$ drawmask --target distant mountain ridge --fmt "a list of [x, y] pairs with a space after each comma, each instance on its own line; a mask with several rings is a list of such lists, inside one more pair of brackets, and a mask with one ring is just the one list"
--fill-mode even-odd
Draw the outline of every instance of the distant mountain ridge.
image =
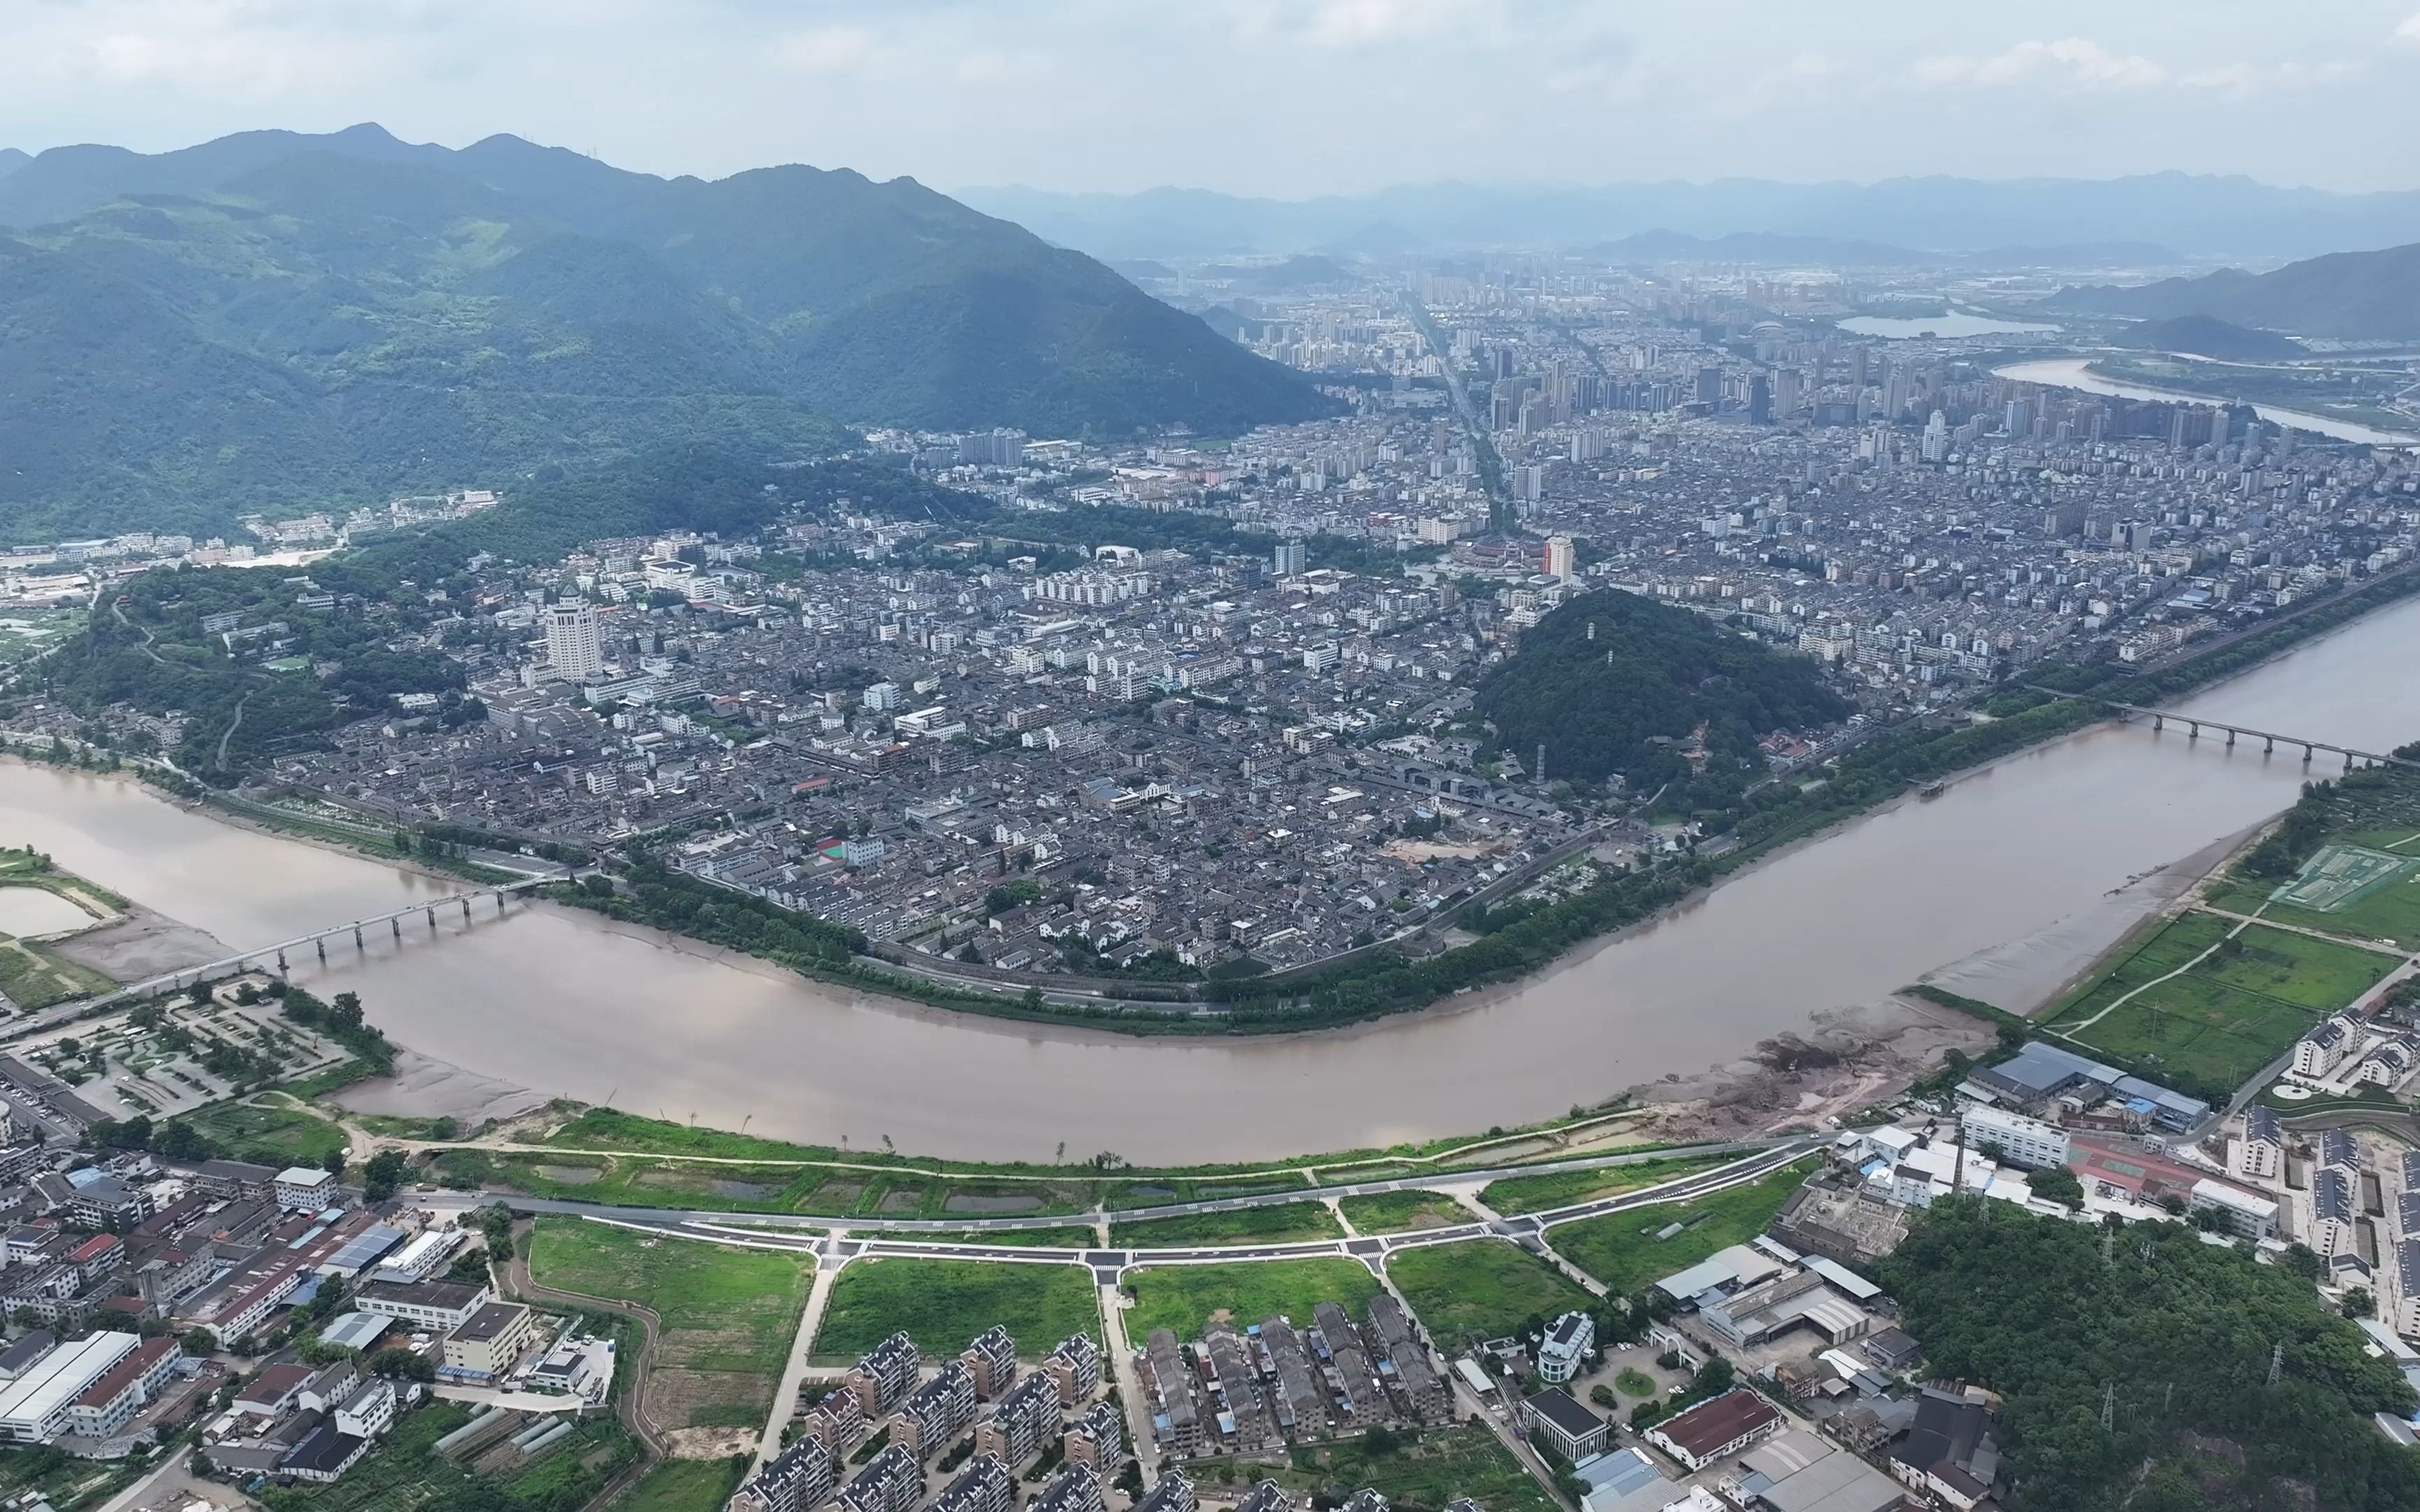
[[374, 126], [321, 137], [258, 131], [155, 157], [88, 146], [53, 149], [1, 179], [0, 297], [0, 530], [19, 538], [150, 525], [221, 528], [237, 511], [365, 501], [392, 491], [510, 479], [540, 469], [582, 466], [665, 441], [750, 440], [777, 450], [829, 448], [843, 438], [827, 420], [951, 429], [1011, 424], [1036, 434], [1127, 433], [1176, 424], [1217, 433], [1335, 410], [1302, 376], [1254, 356], [1089, 259], [903, 178], [878, 185], [850, 171], [777, 166], [714, 181], [653, 178], [504, 135], [458, 150], [401, 143]]
[[0, 148], [0, 178], [6, 178], [31, 162], [31, 156], [20, 148]]
[[2335, 254], [2296, 262], [2261, 275], [2230, 268], [2198, 278], [2170, 278], [2141, 285], [2080, 285], [2061, 288], [2043, 303], [2046, 308], [2163, 320], [2182, 316], [2206, 316], [2235, 325], [2302, 335], [2345, 339], [2420, 339], [2420, 242], [2379, 251]]
[[1825, 238], [1963, 255], [2139, 245], [2169, 250], [2185, 258], [2286, 258], [2420, 239], [2420, 192], [2350, 193], [2264, 185], [2247, 177], [2162, 173], [2103, 180], [2044, 178], [1990, 181], [1945, 177], [1801, 184], [1748, 179], [1573, 187], [1441, 183], [1402, 186], [1365, 194], [1287, 201], [1165, 187], [1130, 194], [1064, 193], [1015, 186], [963, 189], [957, 197], [978, 208], [1016, 221], [1047, 239], [1099, 256], [1162, 257], [1325, 251], [1373, 255], [1527, 245], [1591, 246], [1658, 229], [1708, 239], [1740, 233]]

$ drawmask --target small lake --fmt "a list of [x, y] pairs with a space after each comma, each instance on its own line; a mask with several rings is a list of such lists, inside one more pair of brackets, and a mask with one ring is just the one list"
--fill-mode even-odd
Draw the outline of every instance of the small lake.
[[66, 898], [42, 888], [23, 886], [0, 886], [0, 933], [18, 936], [39, 936], [86, 928], [96, 923], [95, 918]]
[[1982, 335], [2052, 333], [2061, 329], [2055, 325], [2009, 321], [1955, 309], [1947, 315], [1909, 317], [1857, 316], [1836, 321], [1837, 328], [1844, 332], [1895, 339], [1931, 337], [1945, 339]]

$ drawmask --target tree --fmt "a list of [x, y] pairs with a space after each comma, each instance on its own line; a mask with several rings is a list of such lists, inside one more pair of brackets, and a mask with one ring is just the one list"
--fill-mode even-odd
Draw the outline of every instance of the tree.
[[2024, 1180], [2034, 1196], [2044, 1200], [2061, 1203], [2073, 1211], [2081, 1211], [2085, 1204], [2085, 1196], [2080, 1180], [2072, 1171], [2063, 1166], [2054, 1166], [2029, 1172]]
[[218, 1342], [216, 1335], [209, 1329], [195, 1327], [186, 1332], [179, 1339], [180, 1347], [186, 1354], [205, 1358], [217, 1351]]
[[2374, 1318], [2376, 1310], [2374, 1296], [2368, 1288], [2356, 1287], [2347, 1291], [2341, 1305], [2341, 1311], [2346, 1318], [2355, 1319]]
[[427, 1381], [435, 1380], [435, 1365], [423, 1355], [407, 1348], [390, 1348], [380, 1350], [366, 1361], [366, 1367], [371, 1374], [396, 1379]]
[[341, 1146], [331, 1150], [323, 1157], [322, 1165], [330, 1174], [341, 1180], [347, 1165], [345, 1150]]
[[364, 1175], [365, 1196], [371, 1201], [381, 1201], [391, 1196], [408, 1175], [408, 1162], [402, 1151], [391, 1149], [380, 1150], [365, 1165]]
[[211, 1158], [216, 1152], [210, 1142], [189, 1124], [179, 1120], [172, 1120], [156, 1127], [150, 1146], [155, 1153], [175, 1160], [196, 1161]]

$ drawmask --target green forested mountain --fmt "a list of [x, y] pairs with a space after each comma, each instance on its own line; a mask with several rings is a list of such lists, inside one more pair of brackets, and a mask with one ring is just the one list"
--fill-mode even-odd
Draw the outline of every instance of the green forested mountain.
[[2089, 285], [2062, 288], [2046, 302], [2050, 307], [2154, 319], [2199, 315], [2241, 325], [2307, 335], [2351, 339], [2420, 338], [2420, 242], [2376, 251], [2341, 253], [2294, 262], [2261, 275], [2229, 268], [2197, 278], [2172, 278], [2136, 286]]
[[830, 450], [843, 436], [830, 422], [943, 427], [1016, 425], [1036, 434], [1120, 433], [1177, 424], [1215, 432], [1326, 412], [1332, 406], [1298, 376], [1249, 354], [1095, 264], [916, 185], [790, 165], [718, 180], [659, 179], [503, 136], [454, 152], [361, 128], [324, 138], [259, 131], [152, 158], [107, 147], [54, 148], [1, 178], [0, 304], [0, 532], [22, 540], [141, 526], [222, 529], [236, 513], [376, 501], [396, 490], [510, 482], [549, 468], [580, 468], [660, 444], [746, 440], [771, 455]]
[[2357, 1327], [2325, 1308], [2306, 1274], [2288, 1264], [2261, 1264], [2231, 1245], [2213, 1245], [2184, 1224], [2129, 1224], [2105, 1246], [2097, 1227], [2036, 1216], [2004, 1203], [1963, 1196], [1934, 1204], [1876, 1277], [1901, 1302], [1905, 1325], [1922, 1343], [1929, 1376], [1965, 1381], [2002, 1395], [2003, 1469], [2013, 1512], [2125, 1506], [2140, 1512], [2221, 1512], [2298, 1506], [2338, 1512], [2395, 1512], [2420, 1505], [2420, 1453], [2385, 1439], [2368, 1414], [2412, 1412], [2414, 1394], [2390, 1361], [2376, 1357]]
[[1496, 725], [1501, 746], [1528, 764], [1544, 745], [1547, 777], [1594, 782], [1618, 772], [1644, 790], [1690, 775], [1680, 749], [1699, 725], [1705, 725], [1709, 778], [1739, 779], [1762, 769], [1755, 742], [1776, 728], [1801, 731], [1838, 720], [1850, 711], [1845, 702], [1824, 686], [1814, 662], [1776, 653], [1689, 611], [1624, 592], [1582, 594], [1523, 632], [1517, 654], [1486, 675], [1477, 687], [1477, 708]]

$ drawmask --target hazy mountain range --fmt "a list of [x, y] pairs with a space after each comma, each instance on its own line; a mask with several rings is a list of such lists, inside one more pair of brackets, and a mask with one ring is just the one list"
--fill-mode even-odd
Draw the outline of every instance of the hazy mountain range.
[[2263, 261], [2420, 240], [2420, 192], [2347, 193], [2266, 185], [2246, 177], [2167, 173], [2103, 180], [2045, 178], [1991, 181], [1945, 177], [1807, 184], [1745, 179], [1624, 184], [1597, 188], [1435, 184], [1398, 187], [1371, 194], [1285, 202], [1166, 187], [1131, 194], [1077, 194], [1014, 187], [964, 189], [960, 200], [1095, 256], [1129, 258], [1315, 252], [1369, 255], [1525, 246], [1585, 247], [1655, 230], [1708, 239], [1738, 233], [1822, 238], [1944, 253], [2030, 257], [2029, 250], [2146, 243], [2192, 258]]
[[104, 146], [51, 149], [0, 175], [0, 530], [21, 538], [151, 525], [219, 528], [237, 512], [380, 498], [396, 489], [492, 484], [549, 467], [577, 469], [658, 443], [727, 438], [799, 452], [834, 443], [831, 421], [953, 428], [1016, 425], [1036, 434], [1123, 433], [1178, 423], [1216, 432], [1326, 413], [1334, 407], [1296, 373], [1251, 355], [1097, 263], [903, 178], [876, 184], [852, 172], [777, 166], [716, 181], [657, 178], [504, 135], [458, 150], [405, 144], [367, 125], [327, 136], [256, 131], [151, 157]]
[[2260, 274], [2231, 268], [2195, 278], [2172, 278], [2133, 286], [2100, 285], [2063, 288], [2045, 303], [2052, 308], [2158, 320], [2198, 316], [2242, 326], [2303, 335], [2353, 339], [2420, 339], [2420, 243], [2376, 251], [2335, 254], [2304, 260]]

